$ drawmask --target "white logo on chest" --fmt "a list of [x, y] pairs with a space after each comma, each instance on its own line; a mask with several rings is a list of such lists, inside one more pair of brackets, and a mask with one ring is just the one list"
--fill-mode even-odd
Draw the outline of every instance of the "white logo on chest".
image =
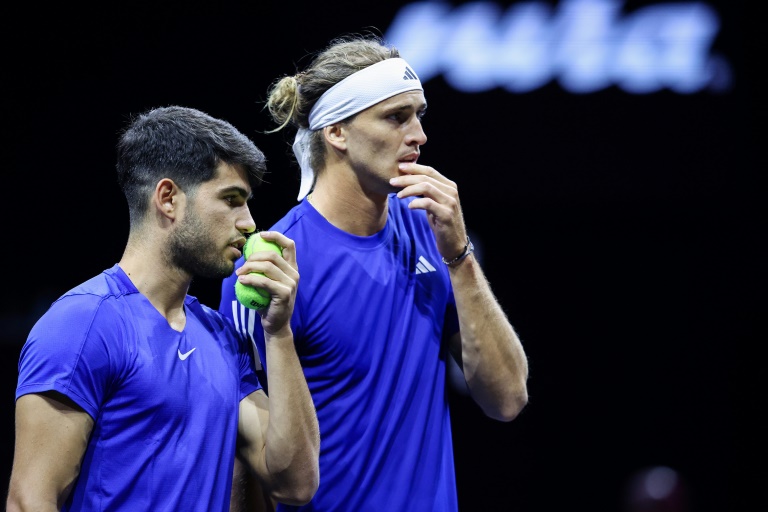
[[196, 348], [196, 347], [183, 354], [181, 353], [180, 349], [177, 349], [178, 353], [178, 356], [181, 361], [186, 360]]

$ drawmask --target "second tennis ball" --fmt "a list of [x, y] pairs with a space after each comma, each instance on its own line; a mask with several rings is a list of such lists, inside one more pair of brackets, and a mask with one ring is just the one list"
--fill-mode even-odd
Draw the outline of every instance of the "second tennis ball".
[[[265, 308], [269, 305], [271, 296], [266, 290], [241, 284], [238, 280], [235, 283], [235, 294], [238, 301], [245, 306], [251, 309], [261, 309]], [[243, 250], [243, 254], [246, 259], [254, 252], [270, 250], [282, 255], [282, 251], [281, 247], [273, 242], [262, 239], [258, 233], [254, 233], [248, 238]]]

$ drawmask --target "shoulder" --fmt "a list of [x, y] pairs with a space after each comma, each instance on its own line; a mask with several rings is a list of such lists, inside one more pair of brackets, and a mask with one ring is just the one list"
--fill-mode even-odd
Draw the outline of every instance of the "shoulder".
[[40, 320], [46, 322], [54, 322], [58, 320], [70, 324], [82, 324], [86, 319], [95, 317], [98, 311], [103, 310], [102, 305], [111, 302], [110, 299], [116, 299], [132, 293], [124, 283], [115, 278], [113, 269], [109, 269], [70, 289], [54, 301]]
[[283, 217], [270, 227], [270, 231], [277, 231], [287, 235], [288, 236], [295, 226], [308, 218], [314, 210], [312, 206], [305, 200], [290, 209]]

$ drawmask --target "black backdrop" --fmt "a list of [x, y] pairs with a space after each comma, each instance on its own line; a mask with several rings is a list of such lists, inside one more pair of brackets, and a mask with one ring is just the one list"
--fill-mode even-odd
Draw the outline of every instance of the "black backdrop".
[[[429, 138], [420, 159], [458, 182], [466, 217], [493, 288], [521, 336], [530, 360], [530, 403], [518, 419], [506, 425], [488, 419], [458, 390], [451, 394], [461, 510], [504, 510], [539, 512], [569, 509], [638, 512], [628, 501], [633, 478], [649, 468], [666, 467], [676, 471], [688, 507], [658, 501], [654, 510], [696, 511], [755, 510], [768, 504], [767, 452], [760, 417], [765, 414], [765, 371], [757, 351], [765, 340], [764, 257], [759, 243], [764, 236], [765, 111], [759, 67], [764, 65], [761, 19], [737, 2], [707, 2], [719, 12], [722, 26], [715, 45], [732, 64], [733, 80], [730, 91], [633, 95], [613, 87], [591, 94], [571, 95], [553, 83], [523, 95], [497, 90], [471, 95], [458, 93], [437, 77], [424, 85], [430, 106], [424, 125]], [[200, 2], [89, 6], [4, 6], [2, 19], [4, 100], [2, 213], [4, 237], [0, 322], [1, 388], [0, 491], [5, 491], [13, 453], [13, 400], [19, 351], [33, 322], [56, 296], [119, 260], [127, 235], [127, 209], [114, 177], [114, 144], [128, 114], [167, 104], [192, 106], [228, 120], [255, 140], [269, 157], [268, 183], [255, 192], [254, 218], [265, 229], [295, 203], [298, 183], [284, 137], [259, 133], [270, 126], [260, 104], [272, 79], [292, 72], [306, 51], [318, 49], [334, 36], [371, 27], [384, 31], [401, 4], [365, 7], [358, 3], [228, 2]], [[218, 283], [197, 281], [190, 292], [212, 306], [218, 303]], [[627, 11], [653, 2], [626, 2]]]

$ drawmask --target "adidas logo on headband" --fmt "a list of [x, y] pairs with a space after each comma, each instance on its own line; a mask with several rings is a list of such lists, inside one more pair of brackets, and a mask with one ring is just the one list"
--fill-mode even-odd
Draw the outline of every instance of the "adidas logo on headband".
[[418, 80], [418, 79], [413, 71], [407, 66], [406, 65], [405, 72], [405, 73], [403, 77], [403, 80]]

